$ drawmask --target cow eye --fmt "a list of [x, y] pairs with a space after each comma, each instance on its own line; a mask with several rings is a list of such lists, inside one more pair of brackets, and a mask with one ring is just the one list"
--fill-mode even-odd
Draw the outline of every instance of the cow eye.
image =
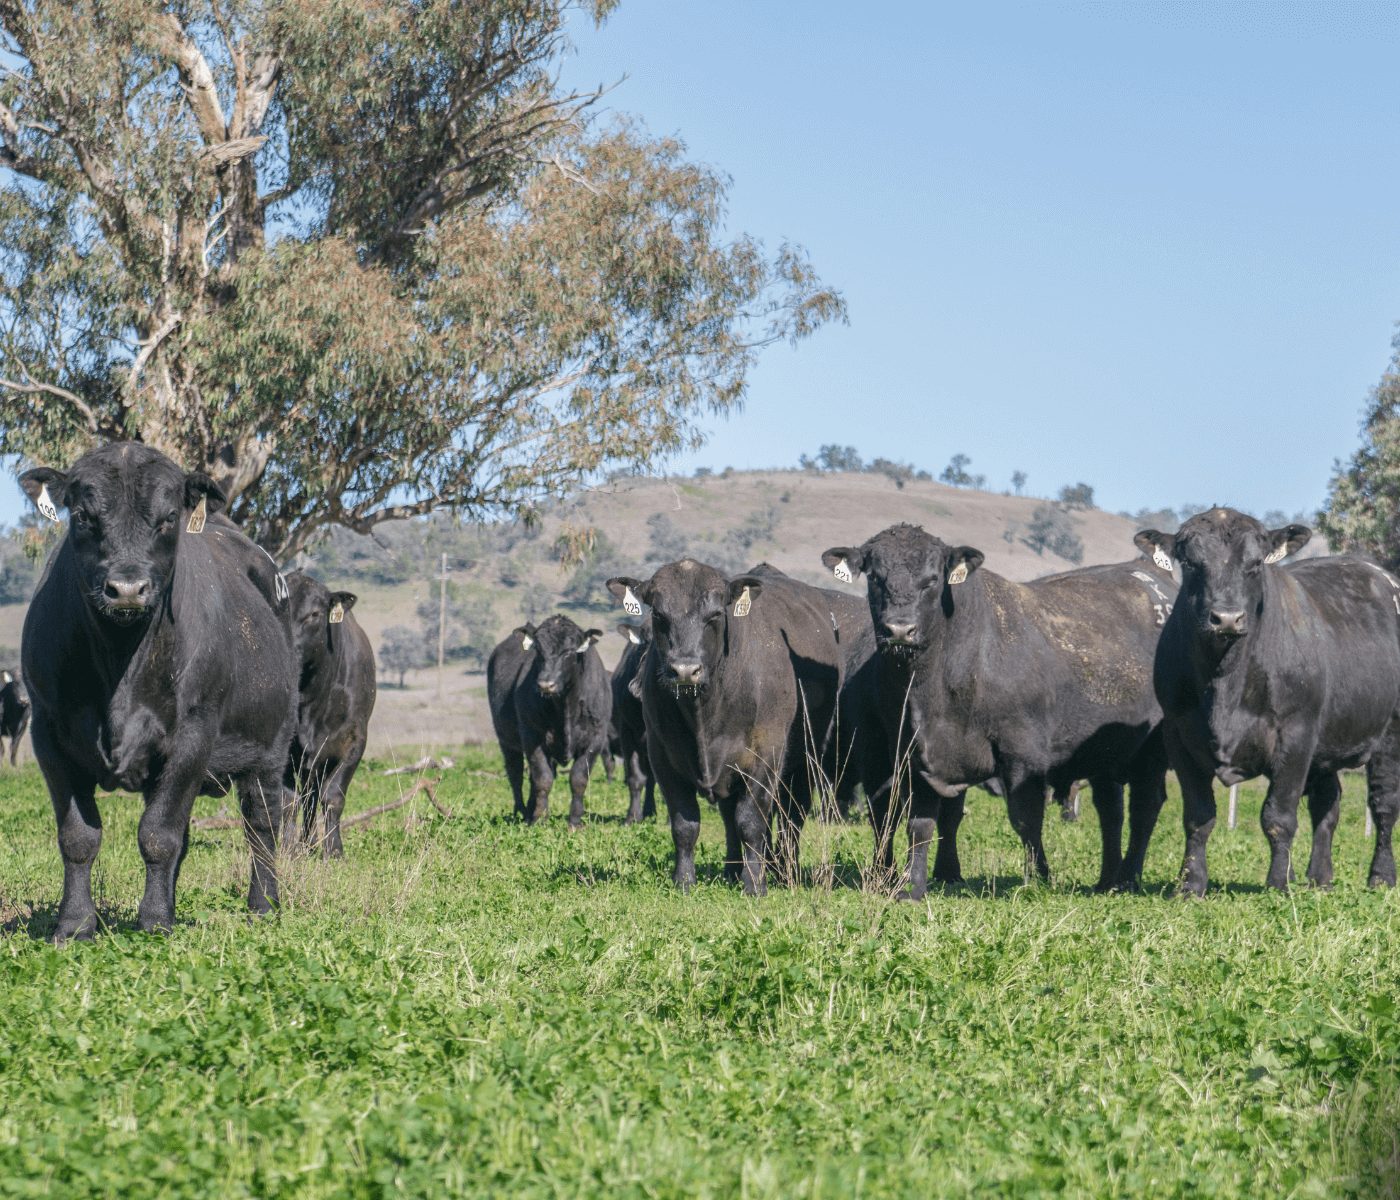
[[94, 526], [95, 522], [94, 518], [85, 510], [81, 509], [75, 509], [72, 514], [72, 523], [75, 528], [82, 530], [89, 530]]
[[669, 630], [670, 626], [670, 621], [660, 613], [653, 610], [653, 623], [654, 631], [658, 633], [663, 633]]
[[719, 610], [709, 614], [705, 619], [706, 625], [714, 625], [723, 619], [723, 611]]

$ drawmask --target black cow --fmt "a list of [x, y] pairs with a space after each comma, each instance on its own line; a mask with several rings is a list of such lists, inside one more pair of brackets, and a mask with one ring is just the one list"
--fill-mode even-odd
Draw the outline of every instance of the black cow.
[[3, 674], [3, 684], [0, 688], [0, 738], [8, 737], [10, 741], [9, 759], [11, 766], [16, 766], [18, 746], [30, 720], [31, 705], [23, 684], [7, 669]]
[[[1143, 562], [1086, 568], [1019, 585], [982, 569], [983, 553], [969, 546], [951, 546], [917, 527], [905, 524], [889, 528], [858, 547], [834, 547], [822, 559], [842, 580], [866, 573], [869, 604], [880, 648], [881, 694], [899, 793], [910, 792], [910, 894], [917, 899], [927, 891], [927, 848], [936, 822], [941, 830], [934, 878], [954, 882], [959, 874], [955, 839], [966, 787], [992, 780], [1006, 800], [1008, 814], [1038, 875], [1049, 877], [1042, 836], [1047, 787], [1062, 790], [1081, 777], [1090, 779], [1103, 831], [1099, 889], [1137, 887], [1148, 842], [1165, 796], [1165, 762], [1158, 706], [1151, 687], [1152, 655], [1177, 588], [1169, 572]], [[1131, 785], [1131, 827], [1127, 857], [1122, 854], [1123, 783]], [[872, 813], [877, 829], [888, 828], [886, 812]], [[954, 811], [946, 822], [943, 807], [949, 801]]]
[[[611, 683], [594, 646], [602, 635], [600, 629], [583, 630], [566, 616], [556, 614], [536, 626], [528, 624], [513, 630], [493, 651], [487, 664], [488, 692], [492, 719], [514, 797], [516, 815], [532, 824], [548, 817], [548, 797], [558, 766], [570, 764], [571, 804], [568, 821], [571, 829], [582, 825], [586, 787], [593, 764], [607, 746], [611, 711]], [[528, 808], [523, 797], [524, 768], [529, 761], [530, 795]]]
[[1339, 769], [1365, 764], [1377, 837], [1368, 880], [1372, 886], [1396, 884], [1391, 838], [1400, 802], [1400, 580], [1373, 563], [1354, 557], [1312, 559], [1283, 566], [1274, 565], [1306, 544], [1312, 531], [1295, 523], [1272, 530], [1232, 508], [1216, 508], [1190, 518], [1175, 535], [1145, 529], [1134, 540], [1143, 550], [1180, 562], [1183, 580], [1179, 603], [1166, 624], [1156, 658], [1155, 685], [1165, 713], [1169, 753], [1182, 789], [1186, 847], [1180, 888], [1188, 895], [1202, 895], [1207, 885], [1206, 844], [1216, 818], [1212, 774], [1228, 785], [1262, 774], [1271, 783], [1260, 819], [1271, 848], [1268, 886], [1286, 888], [1300, 796], [1306, 791], [1315, 833], [1307, 878], [1320, 887], [1332, 882], [1331, 840], [1339, 812]]
[[89, 877], [102, 837], [95, 788], [140, 791], [145, 799], [137, 836], [147, 875], [138, 918], [143, 930], [167, 930], [173, 925], [175, 885], [187, 847], [190, 812], [197, 794], [222, 794], [237, 785], [252, 862], [248, 907], [265, 912], [278, 900], [274, 858], [285, 766], [295, 710], [296, 680], [288, 606], [268, 603], [285, 592], [267, 555], [226, 521], [203, 520], [225, 500], [217, 486], [202, 472], [186, 473], [162, 453], [135, 443], [115, 443], [84, 454], [66, 474], [43, 466], [20, 475], [21, 486], [45, 514], [56, 517], [56, 504], [70, 510], [69, 532], [50, 558], [23, 624], [22, 669], [33, 703], [32, 744], [50, 791], [64, 865], [64, 888], [54, 938], [90, 937], [97, 924]]
[[726, 877], [732, 881], [741, 875], [746, 894], [765, 892], [773, 812], [780, 813], [779, 868], [796, 879], [799, 835], [826, 744], [841, 683], [843, 660], [822, 591], [788, 579], [745, 574], [730, 580], [713, 568], [686, 558], [662, 567], [646, 582], [623, 577], [608, 580], [608, 588], [634, 616], [650, 605], [653, 637], [642, 668], [642, 696], [651, 766], [667, 805], [676, 852], [674, 880], [685, 891], [696, 882], [694, 853], [699, 831], [698, 791], [719, 804], [726, 831]]
[[656, 816], [655, 783], [648, 756], [639, 671], [651, 638], [650, 620], [638, 625], [620, 623], [616, 629], [628, 644], [614, 669], [611, 679], [612, 707], [612, 727], [617, 739], [617, 754], [622, 764], [630, 800], [626, 823], [631, 824]]
[[340, 822], [348, 788], [366, 748], [369, 722], [376, 699], [375, 661], [369, 639], [350, 612], [358, 598], [352, 592], [328, 590], [322, 583], [298, 570], [287, 575], [299, 673], [298, 714], [287, 767], [286, 782], [301, 804], [303, 840], [310, 842], [315, 836], [318, 813], [324, 812], [323, 851], [328, 858], [343, 856]]

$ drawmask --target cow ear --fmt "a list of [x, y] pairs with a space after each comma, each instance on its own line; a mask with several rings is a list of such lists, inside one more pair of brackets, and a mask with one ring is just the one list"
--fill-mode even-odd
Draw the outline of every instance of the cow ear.
[[642, 639], [636, 626], [625, 622], [619, 622], [616, 627], [618, 633], [631, 644], [638, 645], [642, 644]]
[[590, 628], [584, 632], [584, 639], [580, 646], [577, 648], [576, 653], [580, 655], [584, 654], [598, 642], [602, 638], [603, 634], [601, 630], [594, 628]]
[[185, 509], [194, 510], [203, 499], [207, 512], [220, 512], [226, 507], [227, 497], [220, 487], [206, 473], [194, 471], [187, 474], [185, 478]]
[[23, 491], [45, 517], [52, 521], [58, 521], [57, 505], [67, 506], [66, 496], [68, 481], [66, 474], [47, 467], [37, 467], [22, 473], [18, 478]]
[[651, 591], [650, 586], [630, 577], [615, 577], [609, 579], [606, 584], [608, 591], [621, 601], [625, 612], [634, 616], [641, 615], [643, 604], [650, 604]]
[[355, 605], [357, 598], [355, 593], [344, 591], [330, 592], [330, 606], [328, 616], [328, 623], [334, 624], [343, 622], [345, 614]]
[[1310, 528], [1297, 524], [1290, 524], [1269, 532], [1268, 539], [1269, 550], [1264, 559], [1265, 563], [1275, 563], [1297, 552], [1310, 540], [1312, 533]]
[[1154, 529], [1147, 529], [1135, 534], [1134, 543], [1144, 555], [1152, 559], [1157, 566], [1166, 571], [1172, 571], [1175, 556], [1176, 540], [1175, 535], [1163, 533]]
[[534, 640], [536, 629], [533, 623], [527, 623], [516, 628], [512, 632], [520, 636], [521, 640], [522, 648], [527, 651], [531, 649], [534, 644]]
[[965, 582], [969, 575], [980, 567], [985, 559], [984, 554], [975, 548], [963, 545], [952, 549], [948, 555], [946, 580], [949, 585], [955, 586]]
[[833, 547], [822, 554], [822, 562], [839, 581], [850, 583], [865, 570], [867, 553], [859, 547]]
[[731, 609], [733, 617], [743, 617], [748, 615], [753, 600], [761, 593], [764, 581], [761, 577], [753, 575], [743, 575], [735, 578], [727, 584], [725, 607]]

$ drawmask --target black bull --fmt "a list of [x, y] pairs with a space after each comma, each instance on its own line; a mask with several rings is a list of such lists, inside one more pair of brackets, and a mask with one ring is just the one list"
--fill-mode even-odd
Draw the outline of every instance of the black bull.
[[178, 872], [187, 848], [190, 813], [197, 794], [222, 794], [236, 784], [252, 855], [249, 908], [264, 912], [276, 903], [275, 844], [296, 693], [295, 667], [284, 586], [267, 556], [224, 519], [204, 518], [224, 501], [217, 487], [202, 473], [186, 474], [165, 456], [135, 443], [118, 443], [86, 453], [66, 474], [42, 467], [21, 475], [22, 486], [49, 516], [65, 505], [71, 517], [68, 533], [50, 558], [24, 622], [22, 659], [33, 706], [33, 750], [47, 781], [57, 821], [65, 879], [54, 939], [91, 936], [97, 924], [90, 875], [102, 838], [95, 788], [137, 790], [145, 800], [137, 837], [147, 873], [138, 919], [146, 931], [171, 928]]
[[[1157, 640], [1177, 590], [1169, 572], [1143, 561], [1087, 568], [1019, 585], [981, 568], [983, 554], [970, 547], [949, 545], [916, 527], [900, 524], [855, 547], [833, 547], [822, 560], [842, 580], [866, 573], [870, 608], [879, 648], [879, 689], [900, 804], [872, 804], [878, 861], [892, 867], [891, 823], [908, 795], [911, 896], [926, 892], [928, 850], [936, 823], [940, 835], [934, 875], [941, 882], [961, 878], [955, 839], [966, 787], [991, 781], [1005, 798], [1011, 822], [1026, 849], [1029, 864], [1044, 878], [1050, 873], [1041, 837], [1047, 787], [1063, 791], [1079, 778], [1090, 779], [1103, 833], [1099, 889], [1138, 886], [1148, 843], [1165, 796], [1165, 757], [1150, 676]], [[1122, 853], [1123, 784], [1130, 787], [1130, 835], [1127, 856]]]

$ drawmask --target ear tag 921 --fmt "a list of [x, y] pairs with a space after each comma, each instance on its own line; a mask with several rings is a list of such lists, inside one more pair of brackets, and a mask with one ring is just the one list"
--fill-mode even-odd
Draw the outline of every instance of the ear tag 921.
[[328, 616], [328, 624], [338, 624], [343, 622], [345, 614], [345, 610], [344, 605], [338, 601], [331, 606]]
[[43, 485], [36, 500], [36, 505], [41, 514], [52, 522], [59, 522], [59, 517], [57, 509], [53, 502], [46, 485]]
[[640, 602], [629, 587], [624, 590], [623, 603], [623, 610], [630, 615], [637, 616], [641, 615], [642, 607]]
[[1160, 568], [1165, 571], [1171, 571], [1173, 568], [1173, 563], [1171, 557], [1159, 546], [1153, 549], [1152, 556], [1154, 563]]
[[968, 568], [966, 562], [959, 562], [948, 575], [947, 581], [949, 585], [955, 586], [964, 582], [968, 576]]
[[833, 567], [833, 573], [836, 579], [847, 584], [853, 582], [853, 575], [849, 567], [844, 559], [839, 559]]
[[733, 614], [736, 617], [743, 617], [748, 615], [751, 609], [752, 601], [750, 588], [745, 586], [736, 600], [734, 605]]
[[1286, 557], [1288, 551], [1287, 542], [1278, 547], [1265, 556], [1264, 563], [1269, 564], [1275, 563]]
[[192, 512], [187, 525], [187, 532], [195, 534], [202, 532], [207, 518], [207, 504], [205, 496], [201, 496], [200, 500]]

